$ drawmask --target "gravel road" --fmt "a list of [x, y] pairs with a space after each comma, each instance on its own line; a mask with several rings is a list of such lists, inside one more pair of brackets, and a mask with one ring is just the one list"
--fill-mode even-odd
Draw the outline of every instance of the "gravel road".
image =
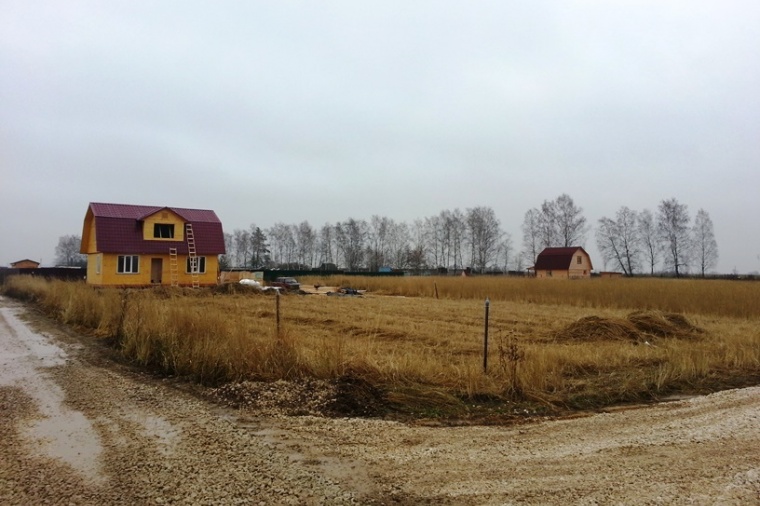
[[649, 407], [613, 411], [563, 420], [543, 420], [509, 427], [444, 427], [414, 426], [388, 421], [308, 416], [290, 417], [268, 411], [232, 410], [209, 402], [172, 381], [161, 381], [104, 358], [91, 339], [60, 329], [12, 300], [0, 296], [0, 504], [129, 504], [378, 505], [403, 504], [498, 505], [507, 504], [760, 504], [760, 388], [741, 389]]

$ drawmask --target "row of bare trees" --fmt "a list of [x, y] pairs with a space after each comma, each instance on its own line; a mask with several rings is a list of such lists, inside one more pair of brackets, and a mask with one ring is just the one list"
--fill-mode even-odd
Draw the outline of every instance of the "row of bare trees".
[[718, 255], [718, 248], [712, 221], [707, 211], [699, 209], [692, 223], [687, 206], [672, 198], [661, 201], [655, 216], [650, 210], [636, 211], [624, 206], [619, 209], [614, 218], [604, 217], [600, 219], [596, 233], [597, 246], [606, 266], [611, 264], [629, 277], [645, 269], [654, 275], [657, 264], [661, 261], [664, 271], [673, 273], [678, 277], [692, 269], [704, 276], [717, 265]]
[[297, 225], [277, 223], [265, 231], [253, 224], [247, 230], [237, 229], [225, 235], [227, 253], [222, 259], [224, 267], [283, 267], [305, 269], [321, 266], [334, 265], [353, 271], [364, 270], [376, 271], [383, 267], [416, 270], [442, 267], [456, 269], [470, 267], [478, 271], [503, 270], [513, 267], [511, 238], [503, 230], [491, 207], [476, 207], [465, 210], [443, 211], [437, 215], [407, 224], [387, 217], [373, 216], [369, 221], [352, 218], [333, 224], [327, 223], [317, 230], [306, 221]]
[[[442, 267], [457, 270], [469, 267], [478, 272], [521, 270], [534, 264], [537, 256], [545, 247], [584, 246], [590, 228], [582, 210], [569, 195], [563, 194], [526, 212], [522, 226], [523, 250], [515, 255], [510, 235], [502, 230], [500, 222], [491, 207], [446, 210], [427, 218], [415, 220], [411, 225], [375, 215], [369, 221], [352, 218], [316, 229], [306, 221], [296, 224], [277, 223], [265, 230], [252, 223], [248, 229], [236, 229], [231, 233], [224, 233], [227, 253], [220, 258], [223, 267], [310, 269], [314, 267], [336, 266], [352, 271], [365, 270], [376, 271], [384, 267], [396, 269], [419, 270]], [[638, 211], [622, 206], [613, 217], [599, 218], [595, 233], [597, 246], [605, 266], [620, 270], [628, 276], [643, 272], [653, 274], [659, 269], [679, 276], [692, 269], [704, 276], [717, 265], [718, 249], [709, 213], [702, 209], [698, 210], [692, 225], [687, 206], [673, 198], [660, 202], [656, 215], [648, 210]], [[80, 236], [61, 236], [56, 251], [57, 265], [84, 265], [87, 258], [79, 253]]]

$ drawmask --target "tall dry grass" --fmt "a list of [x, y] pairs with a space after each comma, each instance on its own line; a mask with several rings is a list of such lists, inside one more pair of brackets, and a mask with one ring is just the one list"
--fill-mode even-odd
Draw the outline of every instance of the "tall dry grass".
[[303, 285], [318, 284], [325, 286], [349, 286], [381, 294], [414, 297], [435, 297], [436, 291], [439, 298], [457, 300], [470, 299], [483, 300], [488, 297], [493, 301], [508, 301], [549, 305], [567, 305], [589, 308], [654, 309], [673, 312], [749, 318], [760, 316], [760, 282], [750, 281], [648, 278], [635, 278], [568, 280], [549, 280], [530, 278], [481, 276], [469, 277], [433, 276], [401, 277], [356, 277], [337, 276], [333, 277], [313, 277], [301, 279]]
[[[94, 289], [84, 284], [17, 277], [8, 279], [2, 290], [7, 294], [33, 301], [60, 320], [116, 341], [125, 357], [142, 365], [209, 384], [248, 379], [313, 378], [332, 379], [350, 375], [382, 387], [393, 401], [410, 406], [424, 403], [424, 397], [446, 405], [458, 399], [499, 398], [569, 406], [599, 405], [611, 402], [661, 396], [673, 391], [741, 383], [760, 376], [760, 314], [757, 310], [758, 284], [664, 280], [593, 280], [586, 282], [542, 282], [537, 280], [449, 279], [386, 279], [379, 285], [361, 284], [373, 278], [352, 279], [345, 284], [387, 294], [412, 294], [425, 296], [370, 295], [363, 297], [281, 296], [281, 326], [279, 334], [275, 321], [275, 298], [248, 291], [221, 293], [210, 290], [138, 290]], [[590, 315], [613, 325], [631, 325], [628, 315], [634, 309], [674, 311], [674, 307], [684, 308], [680, 313], [705, 332], [670, 336], [646, 334], [639, 340], [591, 338], [589, 333], [568, 337], [567, 330]], [[483, 370], [484, 296], [491, 297], [488, 371]], [[738, 310], [727, 303], [706, 307], [701, 297], [733, 299], [737, 294], [754, 295], [755, 301], [740, 301]], [[431, 297], [430, 283], [438, 283], [439, 299]], [[646, 292], [652, 294], [651, 302], [636, 305]], [[684, 296], [690, 286], [702, 297]], [[594, 286], [605, 293], [604, 297], [591, 296]]]

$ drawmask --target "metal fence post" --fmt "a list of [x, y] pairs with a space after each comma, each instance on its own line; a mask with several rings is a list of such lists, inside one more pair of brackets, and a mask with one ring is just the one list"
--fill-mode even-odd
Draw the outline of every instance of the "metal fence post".
[[484, 373], [487, 373], [488, 362], [488, 333], [489, 315], [490, 299], [486, 297], [485, 304], [484, 332], [484, 348], [483, 365]]

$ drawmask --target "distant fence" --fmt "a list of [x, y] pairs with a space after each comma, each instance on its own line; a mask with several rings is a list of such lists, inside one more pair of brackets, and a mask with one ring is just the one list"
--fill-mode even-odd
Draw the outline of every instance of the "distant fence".
[[24, 275], [40, 277], [48, 279], [56, 279], [72, 281], [81, 280], [85, 280], [87, 271], [86, 267], [39, 267], [37, 268], [0, 268], [0, 283], [4, 283], [6, 278], [16, 275]]
[[272, 281], [279, 277], [291, 277], [295, 278], [309, 276], [348, 276], [397, 277], [404, 276], [406, 272], [400, 271], [383, 272], [371, 271], [321, 270], [316, 269], [306, 270], [287, 270], [289, 269], [264, 270], [258, 269], [254, 270], [238, 269], [223, 269], [220, 273], [220, 279], [222, 283], [227, 282], [234, 282], [244, 278], [257, 279], [262, 279], [265, 281]]

